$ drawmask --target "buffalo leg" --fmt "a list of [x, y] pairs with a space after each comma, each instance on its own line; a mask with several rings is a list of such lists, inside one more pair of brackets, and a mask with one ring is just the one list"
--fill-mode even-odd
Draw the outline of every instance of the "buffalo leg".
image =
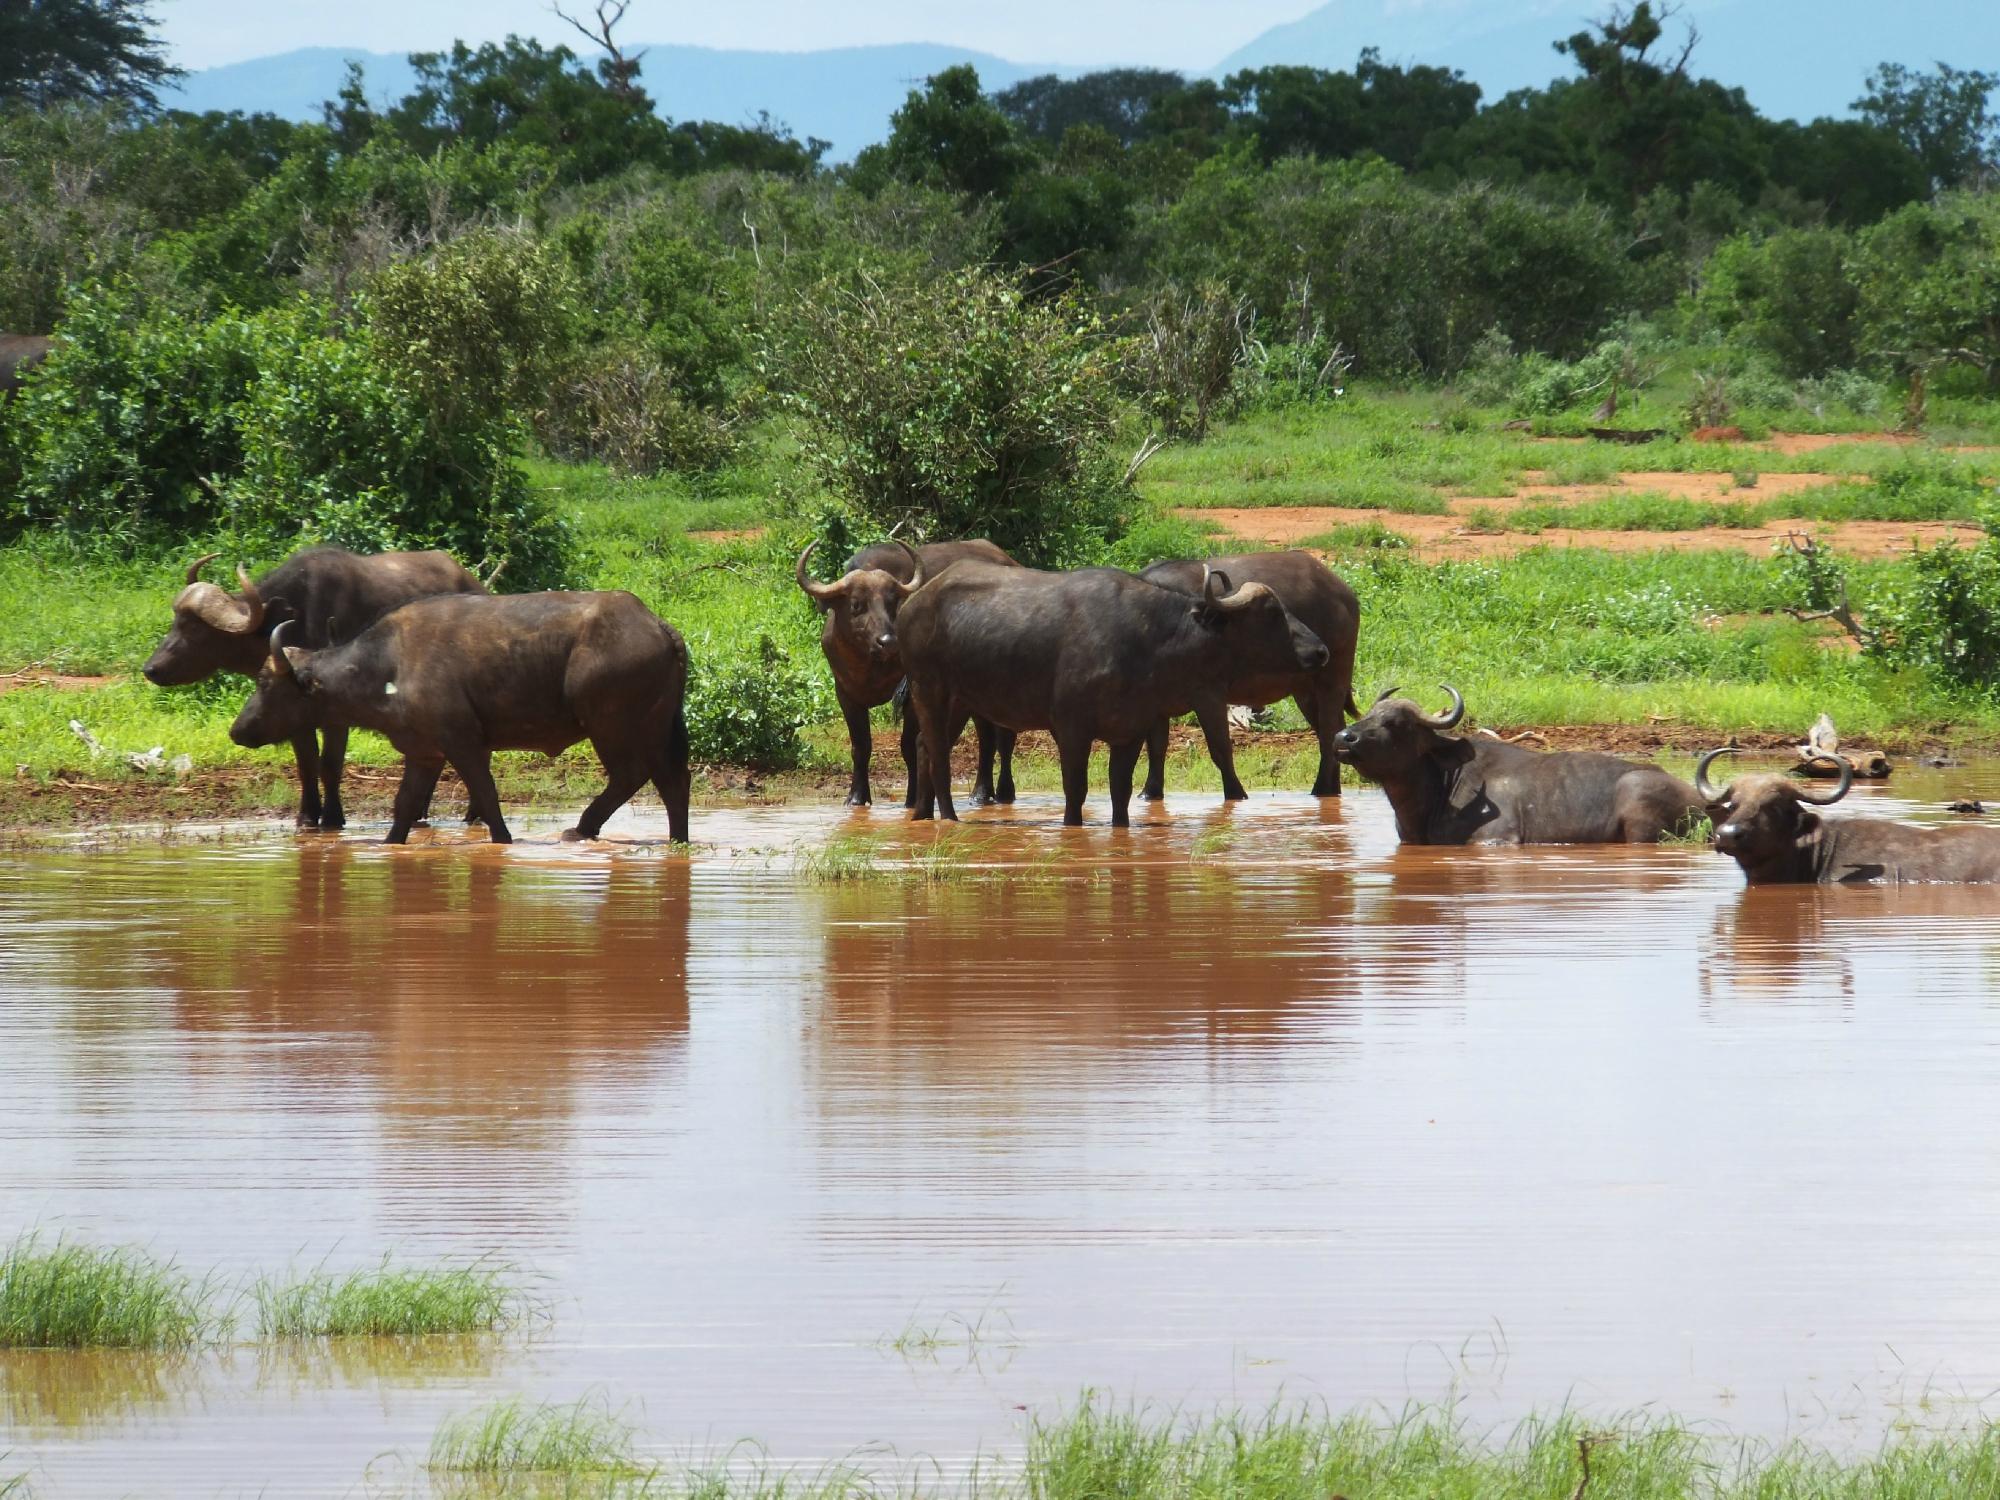
[[996, 800], [993, 783], [993, 763], [996, 752], [996, 728], [987, 720], [975, 717], [973, 721], [977, 742], [977, 762], [974, 785], [970, 799], [971, 805], [978, 807], [992, 805]]
[[690, 843], [690, 811], [691, 789], [690, 746], [684, 708], [676, 710], [665, 749], [653, 772], [654, 785], [667, 809], [672, 841], [683, 844]]
[[870, 781], [870, 765], [872, 754], [872, 731], [868, 709], [836, 685], [836, 698], [849, 733], [851, 752], [851, 775], [850, 788], [846, 801], [849, 806], [869, 806], [872, 800]]
[[564, 832], [564, 840], [595, 840], [608, 818], [625, 805], [647, 780], [648, 767], [644, 759], [628, 750], [621, 753], [608, 753], [600, 748], [599, 755], [607, 776], [607, 786], [586, 808], [573, 828]]
[[1215, 705], [1196, 710], [1210, 756], [1221, 776], [1224, 800], [1246, 800], [1248, 795], [1235, 770], [1226, 705]]
[[920, 692], [913, 682], [909, 706], [916, 714], [923, 753], [920, 765], [916, 804], [912, 811], [913, 821], [931, 820], [934, 809], [937, 816], [950, 821], [958, 821], [951, 790], [950, 752], [956, 736], [949, 733], [949, 703], [943, 693]]
[[904, 805], [906, 810], [916, 807], [922, 753], [919, 725], [913, 709], [906, 697], [901, 706], [900, 749], [906, 772], [906, 783]]
[[1161, 801], [1164, 796], [1164, 760], [1168, 746], [1169, 728], [1167, 720], [1161, 719], [1148, 733], [1145, 740], [1147, 760], [1147, 773], [1140, 795], [1145, 801]]
[[323, 815], [319, 777], [320, 761], [317, 730], [308, 729], [293, 737], [292, 742], [301, 792], [296, 821], [299, 828], [317, 828]]
[[1146, 741], [1134, 740], [1124, 744], [1111, 746], [1109, 753], [1109, 787], [1112, 809], [1112, 826], [1117, 827], [1129, 827], [1129, 810], [1134, 774], [1139, 755]]
[[1012, 772], [1014, 749], [1017, 737], [1017, 731], [996, 726], [996, 744], [999, 761], [999, 772], [996, 799], [1001, 805], [1012, 805], [1016, 799], [1016, 790]]
[[1319, 748], [1319, 763], [1311, 794], [1316, 797], [1340, 797], [1341, 789], [1339, 763], [1333, 754], [1333, 740], [1344, 726], [1344, 717], [1340, 703], [1331, 690], [1322, 687], [1313, 692], [1296, 694], [1295, 701], [1301, 713], [1314, 728]]
[[406, 756], [401, 780], [395, 797], [391, 827], [384, 841], [390, 844], [405, 844], [411, 828], [427, 810], [443, 768], [442, 761], [420, 760]]
[[325, 792], [319, 826], [325, 829], [339, 830], [346, 825], [340, 790], [349, 735], [349, 730], [345, 726], [327, 728], [321, 731], [322, 745], [320, 765], [320, 780]]
[[1087, 793], [1089, 756], [1092, 742], [1088, 736], [1058, 738], [1057, 744], [1065, 804], [1063, 820], [1064, 826], [1081, 826], [1083, 808]]
[[482, 749], [451, 757], [451, 763], [467, 786], [472, 808], [482, 814], [493, 843], [510, 844], [514, 839], [505, 823], [490, 768], [490, 751]]

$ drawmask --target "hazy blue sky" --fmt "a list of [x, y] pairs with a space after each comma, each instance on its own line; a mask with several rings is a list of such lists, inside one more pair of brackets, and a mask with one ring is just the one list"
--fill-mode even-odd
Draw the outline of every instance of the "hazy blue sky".
[[[633, 40], [747, 48], [796, 50], [885, 42], [934, 41], [978, 49], [1018, 60], [1075, 63], [1138, 62], [1186, 68], [1207, 67], [1274, 24], [1298, 18], [1316, 7], [1320, 0], [850, 0], [707, 0], [634, 0], [621, 33]], [[180, 65], [197, 68], [313, 45], [341, 45], [386, 52], [434, 49], [456, 38], [497, 38], [513, 31], [554, 41], [567, 32], [541, 0], [174, 0], [160, 0], [157, 12]], [[589, 11], [589, 0], [576, 0], [572, 10]]]

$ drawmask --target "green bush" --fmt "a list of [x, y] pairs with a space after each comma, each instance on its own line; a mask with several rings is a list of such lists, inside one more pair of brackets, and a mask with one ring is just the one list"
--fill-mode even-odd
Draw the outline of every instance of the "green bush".
[[1071, 297], [1031, 301], [1007, 278], [969, 270], [932, 281], [880, 281], [865, 271], [830, 281], [799, 303], [769, 358], [784, 377], [804, 459], [871, 527], [927, 539], [985, 536], [1028, 562], [1051, 563], [1092, 555], [1122, 530], [1127, 495], [1105, 455], [1116, 422], [1115, 357], [1096, 316]]
[[267, 557], [319, 540], [367, 550], [442, 546], [470, 564], [505, 562], [513, 587], [548, 587], [572, 575], [569, 526], [534, 498], [513, 457], [521, 428], [506, 404], [528, 359], [481, 340], [518, 336], [504, 291], [493, 276], [411, 265], [383, 283], [379, 325], [341, 328], [330, 306], [307, 297], [255, 314], [228, 313], [204, 323], [144, 301], [128, 287], [98, 288], [78, 295], [56, 351], [3, 420], [0, 476], [13, 479], [0, 503], [0, 531], [46, 526], [126, 554], [220, 536], [234, 550]]
[[1815, 376], [1853, 364], [1856, 354], [1856, 290], [1846, 271], [1853, 240], [1841, 230], [1817, 228], [1785, 231], [1760, 238], [1741, 234], [1723, 242], [1708, 262], [1695, 304], [1698, 315], [1710, 326], [1760, 352], [1793, 377]]
[[738, 765], [770, 770], [792, 769], [802, 763], [805, 751], [801, 735], [805, 728], [826, 718], [833, 712], [817, 661], [803, 663], [761, 630], [748, 642], [738, 634], [689, 641], [692, 661], [687, 710], [692, 758], [697, 762]]
[[1901, 368], [1919, 368], [1934, 363], [1965, 363], [1980, 370], [1990, 391], [2000, 384], [2000, 232], [2000, 194], [1964, 192], [1904, 208], [1859, 236], [1851, 270], [1859, 295], [1859, 317], [1867, 354]]

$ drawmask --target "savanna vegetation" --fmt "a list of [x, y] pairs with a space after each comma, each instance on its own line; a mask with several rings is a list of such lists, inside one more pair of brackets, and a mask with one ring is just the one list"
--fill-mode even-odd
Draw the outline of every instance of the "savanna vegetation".
[[[788, 563], [815, 536], [825, 567], [875, 536], [989, 535], [1031, 563], [1129, 565], [1264, 538], [1320, 547], [1362, 595], [1364, 682], [1457, 682], [1485, 723], [1675, 723], [1693, 732], [1796, 731], [1824, 708], [1855, 732], [1898, 741], [1994, 737], [2000, 545], [1993, 487], [2000, 430], [2000, 134], [1985, 73], [1878, 69], [1844, 120], [1775, 121], [1708, 79], [1655, 5], [1636, 3], [1557, 43], [1550, 85], [1490, 101], [1458, 74], [1362, 56], [1351, 71], [1270, 68], [1210, 81], [1139, 69], [1029, 81], [992, 96], [962, 67], [914, 88], [881, 142], [841, 165], [782, 126], [676, 121], [608, 30], [595, 61], [517, 38], [417, 58], [416, 91], [383, 108], [357, 75], [312, 123], [161, 108], [166, 69], [142, 5], [101, 6], [109, 31], [21, 38], [69, 61], [0, 80], [0, 328], [59, 334], [0, 420], [0, 727], [19, 785], [122, 786], [183, 754], [199, 769], [255, 765], [243, 802], [281, 806], [282, 768], [224, 738], [237, 683], [162, 694], [134, 679], [189, 557], [208, 550], [266, 567], [304, 543], [445, 547], [510, 588], [630, 587], [690, 638], [695, 759], [713, 765], [812, 770], [837, 755], [830, 687]], [[1897, 439], [1799, 452], [1769, 435], [1894, 433]], [[1924, 530], [1920, 545], [1848, 545], [1856, 523]], [[1305, 508], [1315, 519], [1274, 532], [1244, 513]], [[1672, 475], [1715, 475], [1716, 495], [1661, 485]]]

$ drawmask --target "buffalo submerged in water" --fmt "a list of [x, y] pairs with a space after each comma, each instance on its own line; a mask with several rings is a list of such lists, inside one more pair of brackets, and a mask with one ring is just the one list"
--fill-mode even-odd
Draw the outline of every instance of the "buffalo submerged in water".
[[1735, 859], [1749, 884], [2000, 883], [2000, 829], [1978, 826], [1918, 827], [1886, 820], [1862, 818], [1822, 819], [1814, 809], [1842, 801], [1854, 783], [1852, 763], [1836, 754], [1840, 769], [1837, 786], [1818, 793], [1780, 774], [1753, 774], [1718, 788], [1707, 779], [1714, 760], [1733, 751], [1719, 748], [1704, 755], [1697, 765], [1696, 786], [1708, 804], [1715, 849]]
[[903, 659], [923, 743], [915, 817], [956, 817], [949, 786], [949, 750], [968, 717], [979, 715], [1008, 730], [1050, 730], [1060, 759], [1065, 825], [1081, 825], [1090, 751], [1096, 740], [1109, 744], [1112, 825], [1127, 826], [1134, 768], [1148, 733], [1164, 719], [1194, 711], [1226, 784], [1234, 777], [1227, 719], [1229, 684], [1239, 676], [1315, 672], [1328, 661], [1328, 648], [1261, 583], [1236, 584], [1211, 568], [1194, 596], [1112, 568], [1055, 573], [964, 560], [929, 582], [921, 577], [898, 617]]
[[1446, 686], [1453, 707], [1433, 718], [1412, 702], [1384, 693], [1368, 713], [1334, 737], [1341, 760], [1383, 787], [1392, 805], [1401, 842], [1420, 845], [1650, 843], [1694, 825], [1706, 807], [1694, 788], [1658, 768], [1595, 752], [1538, 752], [1496, 740], [1465, 739], [1451, 734], [1465, 714], [1463, 696]]

